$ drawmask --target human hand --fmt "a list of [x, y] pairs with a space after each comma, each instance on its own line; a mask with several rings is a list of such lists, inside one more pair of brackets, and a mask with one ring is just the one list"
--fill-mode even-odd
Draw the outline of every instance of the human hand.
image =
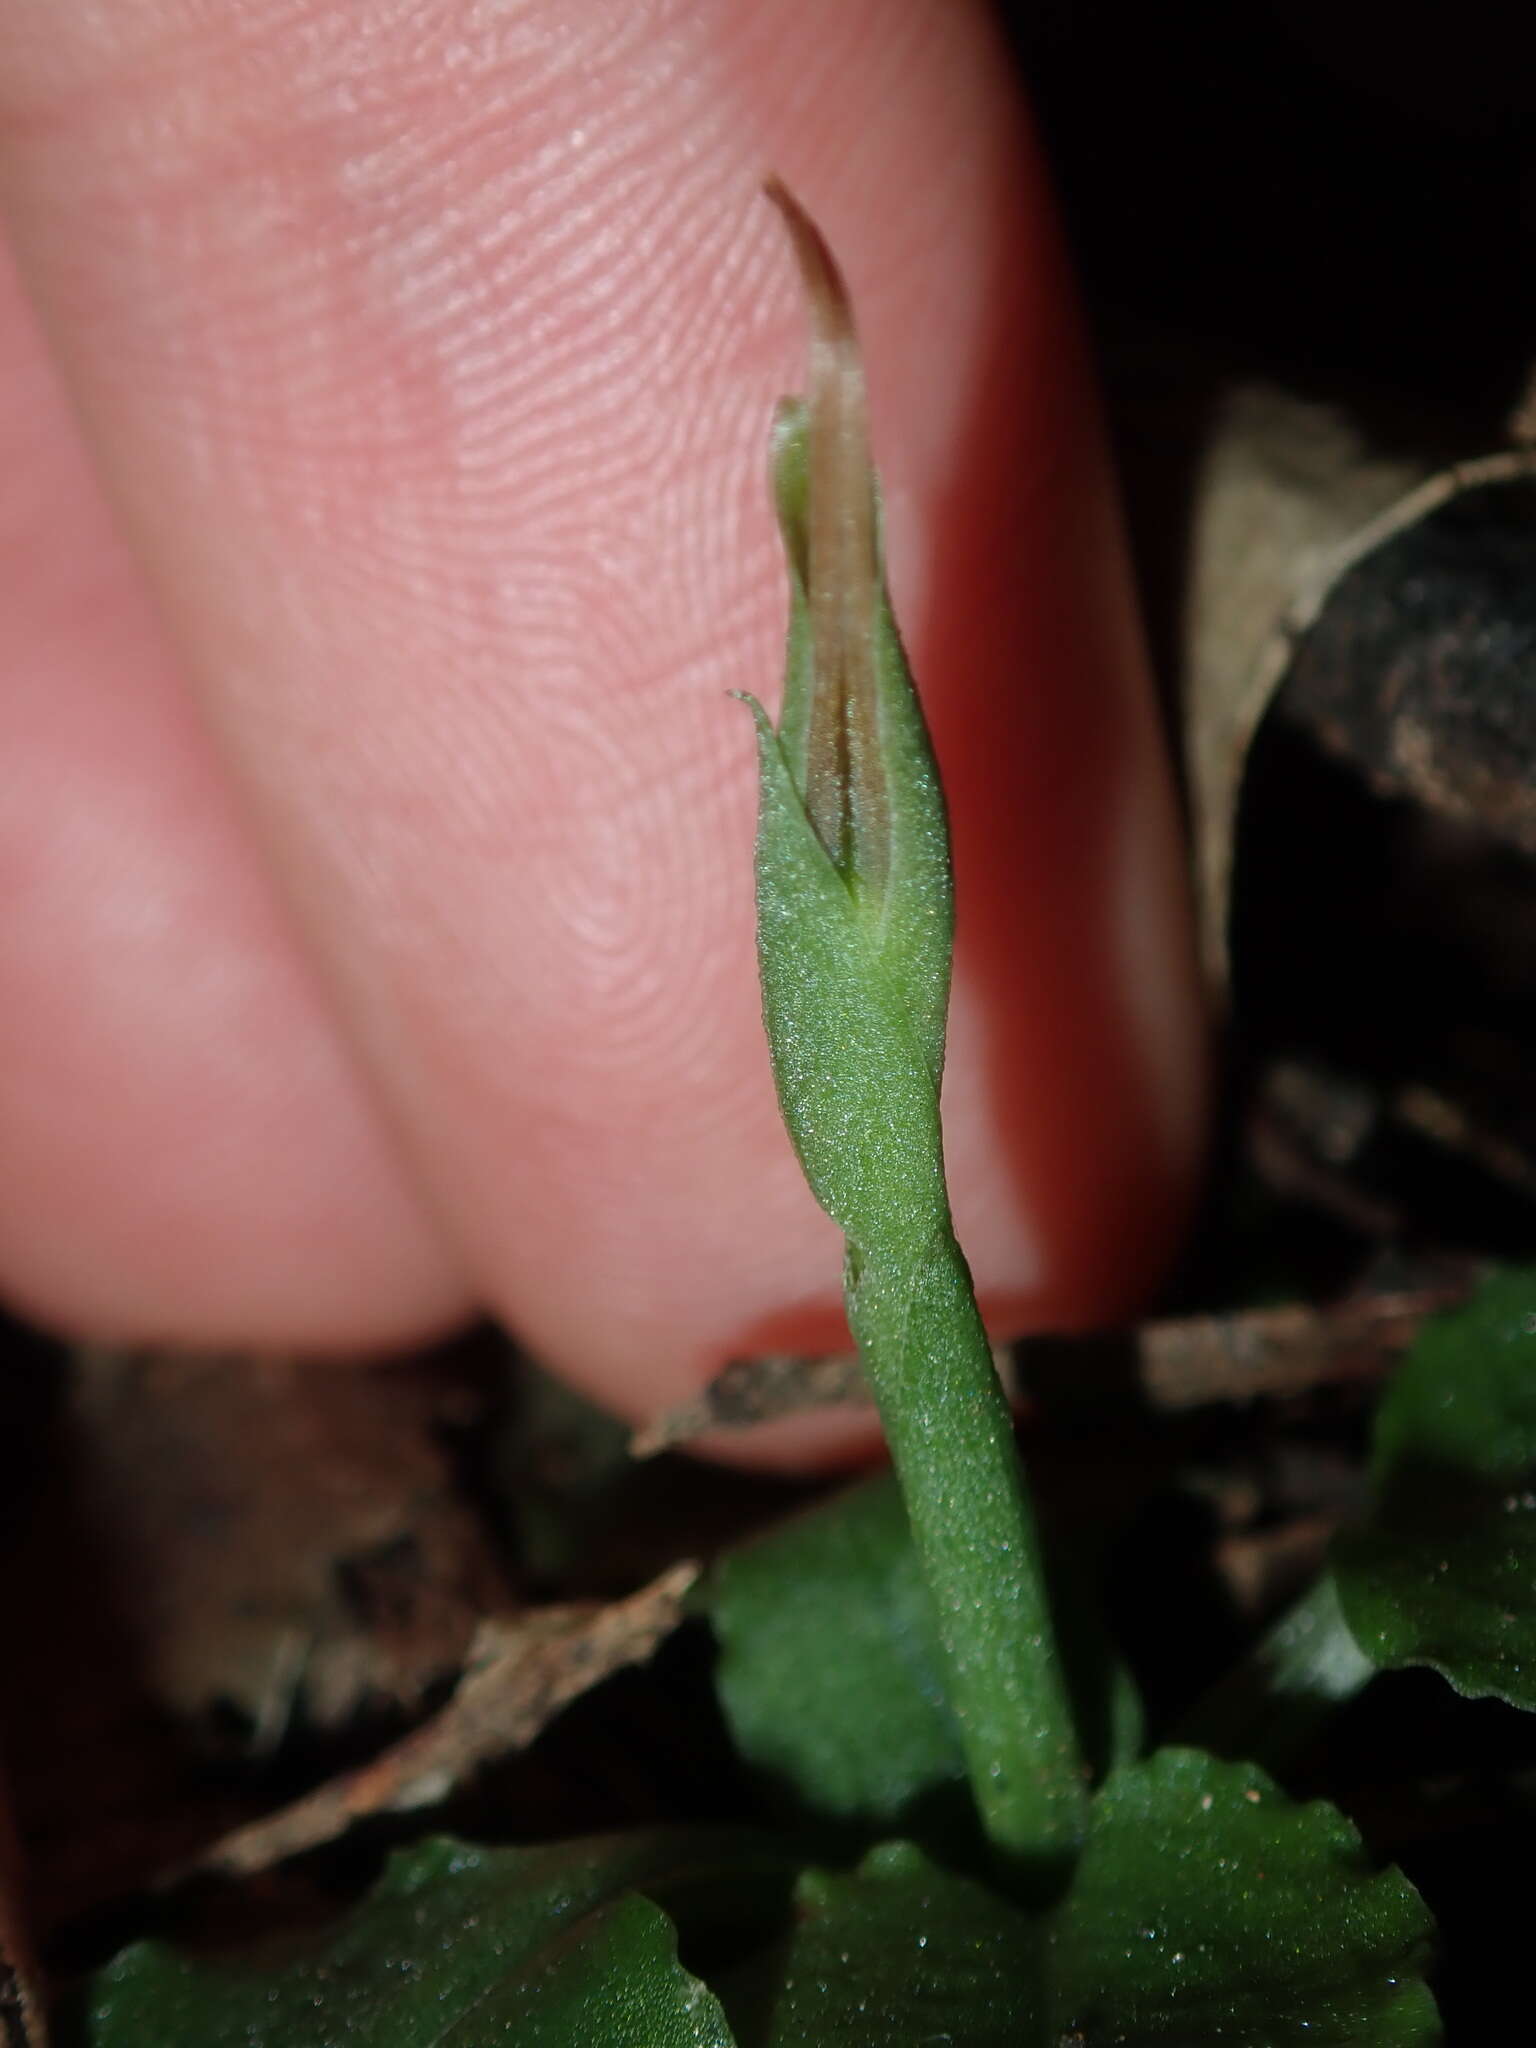
[[[838, 1235], [805, 1190], [777, 1117], [759, 1019], [752, 942], [753, 741], [732, 686], [773, 694], [785, 601], [764, 476], [770, 403], [800, 381], [803, 343], [793, 270], [759, 183], [775, 168], [818, 216], [849, 274], [866, 348], [895, 592], [951, 795], [960, 919], [947, 1112], [956, 1219], [986, 1301], [1010, 1324], [1105, 1321], [1136, 1306], [1176, 1242], [1199, 1151], [1201, 1040], [1175, 827], [1085, 371], [1042, 176], [984, 14], [945, 0], [526, 0], [295, 0], [259, 7], [172, 0], [12, 0], [0, 22], [0, 197], [25, 285], [0, 290], [0, 866], [8, 879], [0, 1038], [0, 1286], [45, 1324], [100, 1335], [360, 1352], [408, 1344], [489, 1306], [576, 1383], [635, 1416], [666, 1406], [746, 1347], [838, 1341]], [[764, 1442], [761, 1455], [816, 1456], [844, 1441], [841, 1420]]]

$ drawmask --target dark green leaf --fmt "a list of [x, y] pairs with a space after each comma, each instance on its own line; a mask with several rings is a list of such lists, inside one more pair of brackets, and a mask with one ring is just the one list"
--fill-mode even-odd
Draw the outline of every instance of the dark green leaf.
[[920, 2044], [963, 2043], [965, 2048], [1030, 2048], [1041, 2039], [1041, 1938], [1038, 1924], [975, 1883], [939, 1870], [908, 1843], [889, 1843], [874, 1851], [855, 1875], [805, 1872], [795, 1894], [795, 1925], [773, 1951], [719, 1986], [740, 2048], [917, 2048]]
[[[720, 1561], [699, 1596], [722, 1644], [716, 1682], [737, 1746], [750, 1761], [782, 1781], [811, 1812], [876, 1830], [919, 1831], [934, 1805], [948, 1818], [964, 1799], [965, 1761], [941, 1685], [942, 1666], [931, 1609], [896, 1481], [883, 1473], [746, 1543]], [[1075, 1584], [1061, 1598], [1058, 1628], [1085, 1752], [1101, 1767], [1136, 1754], [1140, 1740], [1140, 1712], [1130, 1681], [1106, 1652], [1089, 1600]]]
[[745, 1915], [761, 1904], [761, 1881], [775, 1874], [775, 1855], [755, 1837], [677, 1833], [586, 1841], [528, 1850], [486, 1850], [439, 1839], [396, 1856], [371, 1896], [321, 1936], [237, 1961], [192, 1960], [159, 1943], [130, 1948], [92, 1986], [85, 2036], [91, 2048], [364, 2048], [590, 2048], [732, 2048], [732, 2038], [716, 2000], [678, 1964], [672, 1923], [639, 1889], [669, 1897], [740, 1891]]
[[881, 1828], [898, 1825], [923, 1795], [965, 1783], [964, 1760], [938, 1677], [940, 1664], [930, 1604], [896, 1484], [884, 1474], [745, 1544], [720, 1560], [701, 1596], [722, 1645], [716, 1682], [737, 1746], [751, 1762], [783, 1779], [815, 1813]]
[[1464, 1694], [1493, 1696], [1536, 1711], [1536, 1269], [1516, 1269], [1492, 1278], [1467, 1305], [1428, 1323], [1384, 1395], [1376, 1423], [1372, 1467], [1374, 1502], [1369, 1520], [1335, 1545], [1334, 1568], [1345, 1616], [1364, 1653], [1380, 1666], [1432, 1665]]
[[1435, 2007], [1422, 1979], [1431, 1923], [1422, 1903], [1399, 1873], [1374, 1871], [1353, 1828], [1336, 1810], [1320, 1802], [1297, 1806], [1254, 1767], [1219, 1763], [1198, 1751], [1168, 1750], [1112, 1776], [1094, 1802], [1090, 1834], [1072, 1890], [1057, 1915], [1052, 1938], [1053, 2041], [1088, 2048], [1220, 2042], [1227, 2048], [1272, 2048], [1281, 2041], [1336, 2048], [1424, 2048], [1441, 2039]]

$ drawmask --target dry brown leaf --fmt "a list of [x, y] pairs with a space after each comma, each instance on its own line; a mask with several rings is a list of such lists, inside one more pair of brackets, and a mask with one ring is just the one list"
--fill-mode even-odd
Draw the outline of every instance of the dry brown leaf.
[[[1536, 456], [1526, 449], [1461, 463], [1433, 474], [1429, 460], [1378, 454], [1345, 414], [1269, 387], [1235, 387], [1219, 404], [1197, 467], [1183, 625], [1182, 686], [1203, 956], [1214, 986], [1224, 987], [1227, 973], [1227, 932], [1238, 799], [1251, 742], [1305, 635], [1344, 576], [1371, 553], [1466, 491], [1536, 476]], [[1401, 720], [1390, 768], [1402, 789], [1457, 817], [1509, 801], [1502, 787], [1493, 796], [1478, 778], [1481, 763], [1450, 745], [1427, 759], [1421, 736]], [[1536, 837], [1536, 798], [1522, 785], [1517, 810], [1524, 843]]]
[[208, 1769], [209, 1742], [273, 1740], [294, 1705], [312, 1720], [376, 1707], [388, 1733], [409, 1725], [457, 1679], [481, 1618], [511, 1606], [487, 1539], [460, 1498], [434, 1428], [472, 1415], [473, 1364], [300, 1371], [283, 1362], [209, 1357], [83, 1360], [47, 1374], [47, 1399], [6, 1409], [26, 1419], [0, 1566], [8, 1654], [0, 1657], [0, 1735], [28, 1860], [28, 1913], [39, 1937], [141, 1887], [261, 1809], [254, 1777]]
[[81, 1356], [73, 1380], [73, 1445], [82, 1496], [113, 1570], [119, 1610], [132, 1629], [146, 1686], [180, 1720], [194, 1724], [232, 1706], [248, 1726], [250, 1749], [275, 1747], [298, 1704], [319, 1727], [341, 1726], [363, 1706], [416, 1711], [429, 1688], [459, 1671], [481, 1615], [510, 1604], [496, 1564], [431, 1432], [429, 1380], [404, 1368], [339, 1372], [278, 1358], [102, 1353]]
[[1383, 797], [1502, 841], [1528, 858], [1536, 854], [1536, 704], [1529, 685], [1536, 571], [1536, 458], [1527, 452], [1466, 464], [1432, 480], [1377, 523], [1366, 545], [1334, 583], [1285, 675], [1284, 715]]
[[1225, 985], [1228, 905], [1238, 796], [1249, 746], [1289, 662], [1293, 636], [1315, 612], [1346, 558], [1352, 558], [1362, 530], [1424, 477], [1426, 464], [1373, 457], [1360, 431], [1339, 412], [1267, 386], [1242, 386], [1228, 393], [1217, 407], [1197, 468], [1182, 640], [1187, 767], [1194, 818], [1198, 898], [1203, 955], [1214, 986]]

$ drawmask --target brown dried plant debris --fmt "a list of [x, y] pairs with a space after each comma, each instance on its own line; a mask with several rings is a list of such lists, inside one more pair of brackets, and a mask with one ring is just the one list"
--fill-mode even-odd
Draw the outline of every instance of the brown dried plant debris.
[[1464, 465], [1416, 493], [1339, 578], [1293, 660], [1284, 688], [1285, 714], [1386, 798], [1407, 800], [1427, 813], [1479, 830], [1526, 855], [1536, 855], [1536, 704], [1529, 685], [1536, 619], [1536, 461], [1529, 453]]
[[[715, 1430], [740, 1430], [802, 1412], [840, 1405], [867, 1407], [872, 1402], [859, 1360], [852, 1354], [811, 1356], [777, 1353], [734, 1360], [693, 1399], [668, 1410], [637, 1430], [631, 1440], [631, 1456], [645, 1460]], [[1012, 1346], [996, 1346], [993, 1353], [994, 1363], [1010, 1401], [1018, 1398], [1017, 1376]]]
[[[1150, 1407], [1170, 1411], [1217, 1403], [1299, 1395], [1326, 1383], [1377, 1376], [1411, 1341], [1423, 1318], [1461, 1300], [1473, 1277], [1457, 1269], [1416, 1284], [1355, 1296], [1327, 1309], [1296, 1304], [1223, 1314], [1154, 1320], [1119, 1336], [1027, 1337], [994, 1353], [1010, 1397], [1025, 1403], [1070, 1379], [1091, 1390], [1096, 1380], [1108, 1386], [1129, 1351], [1135, 1384]], [[713, 1430], [735, 1430], [828, 1405], [869, 1405], [870, 1397], [856, 1358], [850, 1355], [810, 1358], [779, 1355], [734, 1361], [693, 1400], [667, 1412], [635, 1434], [634, 1455], [647, 1457]]]
[[1322, 1571], [1329, 1545], [1341, 1524], [1337, 1515], [1318, 1514], [1298, 1518], [1273, 1527], [1227, 1535], [1214, 1546], [1211, 1564], [1236, 1613], [1257, 1621], [1274, 1615], [1303, 1594]]
[[337, 1839], [363, 1818], [438, 1804], [468, 1783], [481, 1768], [525, 1748], [570, 1702], [620, 1669], [647, 1660], [683, 1618], [683, 1602], [700, 1568], [684, 1561], [629, 1598], [607, 1606], [565, 1605], [529, 1611], [514, 1620], [485, 1620], [477, 1633], [465, 1674], [450, 1700], [435, 1716], [368, 1765], [336, 1779], [281, 1810], [226, 1836], [167, 1882], [198, 1872], [246, 1878]]
[[1360, 425], [1342, 412], [1267, 386], [1238, 385], [1222, 395], [1198, 456], [1177, 667], [1184, 719], [1203, 949], [1213, 987], [1225, 985], [1238, 800], [1252, 743], [1271, 705], [1282, 700], [1331, 752], [1354, 761], [1374, 786], [1446, 816], [1475, 822], [1529, 852], [1536, 851], [1536, 789], [1531, 776], [1529, 691], [1523, 683], [1530, 632], [1531, 501], [1536, 457], [1528, 448], [1438, 468], [1435, 458], [1378, 449]]
[[1213, 986], [1224, 987], [1238, 798], [1250, 745], [1290, 662], [1294, 632], [1319, 608], [1340, 556], [1358, 534], [1424, 477], [1424, 463], [1375, 455], [1357, 425], [1336, 411], [1270, 386], [1235, 386], [1217, 404], [1196, 466], [1179, 660], [1203, 953]]
[[247, 1748], [258, 1754], [276, 1747], [297, 1710], [318, 1729], [341, 1728], [362, 1709], [413, 1713], [431, 1688], [459, 1672], [481, 1617], [512, 1605], [501, 1571], [434, 1435], [432, 1378], [407, 1368], [329, 1370], [289, 1359], [97, 1352], [82, 1355], [74, 1367], [71, 1430], [77, 1492], [115, 1580], [116, 1604], [132, 1636], [147, 1689], [179, 1722], [207, 1726], [215, 1713], [248, 1730]]
[[1135, 1338], [1141, 1388], [1150, 1404], [1164, 1410], [1303, 1394], [1320, 1385], [1380, 1376], [1411, 1342], [1424, 1318], [1455, 1304], [1466, 1293], [1470, 1278], [1461, 1276], [1356, 1296], [1325, 1309], [1289, 1304], [1227, 1314], [1155, 1321], [1145, 1325]]
[[1332, 1214], [1368, 1240], [1401, 1242], [1410, 1232], [1409, 1219], [1390, 1202], [1358, 1185], [1352, 1174], [1373, 1140], [1401, 1129], [1466, 1162], [1491, 1181], [1527, 1202], [1536, 1202], [1536, 1159], [1504, 1131], [1494, 1129], [1440, 1092], [1418, 1081], [1384, 1089], [1369, 1081], [1297, 1060], [1277, 1059], [1266, 1069], [1251, 1115], [1248, 1143], [1251, 1161], [1270, 1187]]

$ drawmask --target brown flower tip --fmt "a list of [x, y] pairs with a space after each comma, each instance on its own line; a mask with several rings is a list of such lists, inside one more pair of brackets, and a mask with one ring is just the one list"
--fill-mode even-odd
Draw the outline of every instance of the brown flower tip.
[[807, 448], [806, 589], [815, 679], [806, 730], [805, 803], [814, 828], [831, 855], [846, 871], [857, 865], [864, 879], [877, 885], [882, 879], [886, 816], [885, 779], [878, 734], [874, 636], [881, 581], [874, 476], [870, 457], [864, 372], [845, 281], [819, 228], [780, 180], [771, 178], [764, 190], [785, 221], [801, 272], [812, 335], [806, 409]]

